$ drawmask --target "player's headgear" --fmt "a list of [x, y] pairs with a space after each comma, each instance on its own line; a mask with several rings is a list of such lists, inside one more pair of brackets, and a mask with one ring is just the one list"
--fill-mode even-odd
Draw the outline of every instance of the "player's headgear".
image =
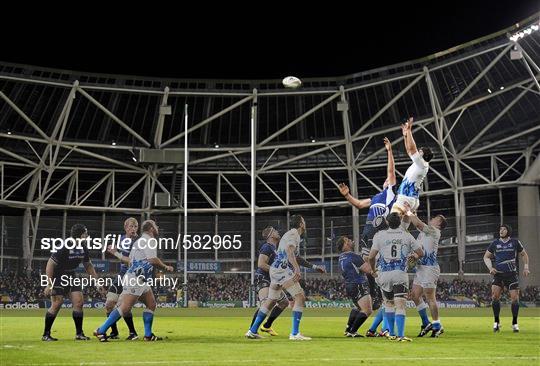
[[274, 233], [277, 230], [271, 226], [269, 226], [264, 229], [263, 229], [262, 233], [262, 237], [264, 240], [268, 240]]

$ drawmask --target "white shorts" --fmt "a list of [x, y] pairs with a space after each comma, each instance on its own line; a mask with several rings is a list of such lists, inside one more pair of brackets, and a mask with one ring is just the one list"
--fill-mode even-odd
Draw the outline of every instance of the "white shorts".
[[424, 288], [436, 288], [438, 279], [440, 274], [440, 269], [439, 265], [432, 266], [422, 265], [418, 265], [416, 269], [416, 274], [413, 281], [413, 285], [418, 285]]
[[123, 279], [124, 284], [122, 294], [127, 294], [131, 295], [140, 296], [147, 292], [152, 290], [151, 286], [146, 283], [142, 283], [142, 279], [137, 280], [137, 276], [132, 273], [126, 273]]
[[289, 268], [284, 269], [280, 268], [271, 267], [269, 272], [271, 281], [271, 284], [274, 284], [282, 286], [285, 282], [293, 278], [294, 276], [294, 272]]
[[411, 208], [412, 211], [416, 211], [418, 209], [420, 202], [418, 198], [406, 196], [398, 193], [396, 201], [393, 205], [392, 208], [392, 212], [405, 212], [405, 208], [404, 203], [407, 202]]
[[394, 292], [394, 286], [401, 285], [408, 289], [409, 280], [406, 272], [399, 270], [392, 270], [394, 271], [379, 272], [378, 278], [379, 278], [378, 284], [383, 291], [390, 292]]

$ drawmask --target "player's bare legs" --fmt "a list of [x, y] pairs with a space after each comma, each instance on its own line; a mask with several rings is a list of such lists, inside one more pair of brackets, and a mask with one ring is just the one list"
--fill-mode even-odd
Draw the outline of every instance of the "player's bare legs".
[[519, 306], [519, 289], [513, 289], [508, 292], [510, 292], [511, 304], [511, 309], [513, 318], [512, 323], [512, 327], [514, 332], [519, 332], [518, 320]]
[[[423, 298], [424, 290], [422, 286], [413, 283], [411, 294], [412, 299], [416, 306], [416, 308], [422, 321], [421, 330], [418, 336], [421, 337], [431, 330], [431, 324], [428, 317], [427, 312], [428, 304], [425, 303]], [[433, 312], [432, 315], [433, 318]]]
[[294, 299], [294, 305], [292, 313], [292, 330], [289, 339], [294, 340], [311, 340], [311, 338], [303, 336], [299, 331], [299, 327], [305, 305], [305, 294], [299, 283], [296, 278], [293, 278], [284, 282], [283, 287]]
[[45, 318], [45, 326], [43, 335], [42, 340], [47, 341], [58, 341], [50, 335], [52, 326], [57, 315], [60, 310], [61, 306], [63, 302], [63, 295], [53, 295], [49, 298], [51, 299], [51, 304], [46, 313]]
[[152, 326], [154, 314], [157, 304], [153, 292], [150, 290], [142, 294], [139, 300], [145, 304], [146, 308], [143, 312], [144, 332], [145, 330], [144, 339], [146, 341], [157, 341], [163, 339], [154, 335], [152, 331]]
[[493, 284], [491, 290], [492, 294], [492, 306], [494, 318], [494, 324], [493, 328], [494, 332], [498, 332], [500, 328], [500, 317], [499, 319], [500, 311], [500, 297], [503, 289], [499, 286]]
[[248, 331], [245, 336], [250, 339], [256, 339], [265, 338], [258, 334], [258, 330], [262, 322], [263, 322], [267, 315], [277, 302], [279, 294], [282, 292], [282, 287], [277, 284], [271, 284], [268, 291], [268, 296], [264, 302], [261, 305], [258, 312], [256, 317], [252, 323]]
[[371, 295], [365, 295], [357, 301], [357, 304], [359, 311], [352, 324], [347, 335], [348, 337], [352, 337], [361, 336], [357, 334], [358, 330], [367, 319], [371, 315], [373, 311], [372, 306], [372, 300]]
[[75, 324], [76, 330], [76, 340], [89, 340], [90, 338], [85, 336], [82, 329], [83, 321], [83, 306], [84, 300], [82, 292], [78, 291], [70, 292], [70, 296], [73, 308], [72, 316]]

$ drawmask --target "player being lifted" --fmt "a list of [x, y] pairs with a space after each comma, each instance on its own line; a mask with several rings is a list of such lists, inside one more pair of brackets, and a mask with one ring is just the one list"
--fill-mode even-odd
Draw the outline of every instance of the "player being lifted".
[[[394, 328], [394, 321], [397, 326], [397, 341], [412, 341], [405, 336], [406, 297], [408, 290], [408, 285], [409, 281], [407, 271], [407, 264], [409, 255], [416, 259], [423, 257], [423, 251], [412, 235], [400, 227], [401, 219], [399, 213], [391, 213], [386, 218], [389, 228], [376, 233], [373, 239], [373, 244], [368, 259], [375, 276], [379, 276], [379, 281], [385, 301], [385, 315], [388, 325], [391, 330]], [[380, 273], [377, 273], [377, 269], [375, 263], [376, 257], [380, 253], [379, 261]]]
[[157, 341], [162, 339], [152, 334], [152, 326], [156, 305], [156, 301], [151, 286], [147, 283], [153, 276], [154, 266], [172, 272], [174, 268], [163, 263], [157, 256], [157, 244], [155, 241], [159, 234], [159, 228], [153, 220], [145, 220], [142, 225], [142, 236], [133, 244], [129, 257], [131, 264], [124, 277], [125, 284], [118, 305], [111, 313], [107, 319], [93, 334], [102, 342], [107, 341], [106, 332], [111, 325], [117, 322], [119, 318], [131, 311], [132, 307], [140, 300], [147, 306], [143, 312], [144, 331], [145, 331], [144, 341]]
[[[432, 330], [431, 337], [437, 337], [444, 332], [444, 330], [439, 320], [438, 307], [436, 299], [436, 292], [437, 282], [440, 274], [440, 270], [437, 258], [438, 247], [441, 236], [441, 230], [445, 229], [447, 225], [446, 218], [441, 214], [434, 216], [427, 225], [411, 212], [411, 207], [405, 202], [405, 208], [407, 212], [403, 219], [403, 221], [407, 227], [411, 222], [420, 232], [416, 240], [421, 246], [425, 254], [417, 263], [415, 276], [413, 282], [412, 293], [412, 297], [422, 321], [421, 330], [418, 336], [422, 337]], [[433, 321], [431, 323], [427, 314], [428, 305], [430, 310]], [[423, 296], [426, 297], [428, 304], [424, 303]]]
[[261, 305], [256, 318], [248, 331], [245, 335], [247, 338], [254, 339], [262, 338], [257, 332], [259, 327], [266, 317], [277, 300], [281, 298], [283, 288], [294, 298], [294, 305], [292, 313], [292, 329], [289, 338], [291, 340], [311, 340], [311, 338], [302, 335], [299, 331], [299, 327], [305, 303], [305, 294], [299, 282], [301, 277], [300, 266], [297, 260], [299, 245], [301, 240], [301, 236], [305, 235], [306, 229], [306, 225], [304, 219], [301, 215], [293, 215], [290, 220], [290, 225], [291, 229], [284, 234], [279, 243], [276, 257], [269, 270], [270, 278], [271, 282], [267, 300]]
[[[72, 303], [73, 309], [72, 315], [76, 330], [76, 335], [75, 340], [89, 340], [89, 337], [85, 336], [83, 330], [83, 306], [84, 300], [81, 287], [76, 285], [72, 284], [72, 279], [76, 278], [75, 269], [82, 263], [86, 272], [91, 276], [97, 278], [96, 272], [89, 258], [88, 248], [84, 244], [79, 248], [67, 249], [65, 246], [52, 254], [47, 263], [46, 268], [47, 279], [49, 284], [44, 290], [45, 296], [51, 296], [51, 305], [45, 315], [45, 326], [42, 341], [55, 341], [59, 340], [51, 336], [51, 329], [57, 315], [63, 303], [64, 297], [69, 295]], [[85, 240], [88, 236], [87, 228], [81, 224], [75, 224], [71, 229], [71, 238]], [[70, 284], [62, 285], [61, 281], [62, 277], [70, 279]], [[104, 293], [104, 289], [100, 287], [99, 291]]]
[[[262, 235], [266, 240], [260, 250], [258, 260], [258, 267], [255, 274], [255, 278], [259, 301], [261, 305], [267, 300], [271, 281], [269, 271], [271, 265], [275, 259], [276, 255], [276, 246], [279, 244], [281, 236], [277, 230], [271, 226], [263, 230]], [[282, 312], [289, 304], [287, 296], [282, 289], [280, 299], [268, 303], [267, 306], [272, 310], [265, 323], [260, 327], [261, 331], [265, 332], [272, 336], [279, 335], [271, 327], [273, 323]], [[306, 268], [310, 268], [320, 273], [325, 273], [326, 271], [324, 267], [312, 264], [298, 255], [296, 259], [299, 265]], [[259, 310], [258, 308], [254, 315], [251, 325], [255, 322]]]
[[355, 307], [350, 312], [348, 324], [346, 332], [346, 337], [361, 337], [357, 332], [360, 327], [372, 313], [372, 299], [370, 293], [369, 288], [365, 274], [371, 274], [371, 268], [369, 264], [363, 260], [362, 256], [353, 252], [354, 248], [354, 242], [344, 235], [337, 240], [337, 249], [340, 254], [339, 259], [339, 263], [345, 283], [346, 294], [353, 303]]
[[429, 170], [429, 162], [433, 157], [431, 150], [426, 147], [417, 148], [412, 133], [413, 118], [411, 116], [405, 124], [401, 125], [407, 154], [409, 155], [413, 162], [407, 170], [401, 183], [398, 189], [397, 199], [392, 208], [392, 212], [397, 212], [402, 216], [406, 210], [404, 204], [406, 201], [414, 212], [419, 208], [419, 197], [423, 181]]
[[[512, 230], [510, 225], [504, 224], [499, 227], [500, 238], [493, 241], [489, 246], [484, 255], [484, 261], [491, 275], [493, 275], [492, 288], [492, 306], [494, 317], [493, 332], [499, 332], [500, 328], [500, 321], [499, 317], [500, 311], [500, 296], [505, 287], [508, 289], [511, 297], [512, 325], [513, 332], [519, 332], [518, 320], [519, 304], [519, 281], [517, 267], [518, 262], [517, 253], [522, 257], [524, 264], [523, 274], [525, 277], [529, 275], [529, 260], [528, 255], [520, 241], [516, 238], [511, 238]], [[495, 262], [495, 268], [492, 264], [492, 258]]]
[[[130, 217], [124, 221], [124, 226], [125, 234], [120, 237], [120, 241], [122, 244], [124, 239], [130, 239], [130, 242], [120, 246], [119, 250], [111, 251], [111, 254], [117, 257], [121, 261], [120, 270], [114, 281], [112, 286], [108, 290], [105, 307], [108, 318], [116, 305], [123, 290], [121, 280], [127, 271], [130, 265], [129, 256], [133, 243], [138, 239], [138, 222], [135, 218]], [[134, 326], [132, 313], [130, 311], [123, 316], [130, 333], [126, 340], [137, 340], [138, 336]], [[111, 333], [107, 338], [114, 339], [119, 339], [119, 334], [116, 322], [115, 323], [111, 325]]]
[[[343, 182], [339, 186], [340, 192], [347, 200], [351, 204], [359, 209], [369, 207], [367, 218], [363, 230], [361, 240], [362, 247], [368, 250], [371, 246], [373, 237], [377, 231], [384, 226], [385, 218], [390, 211], [395, 201], [395, 197], [394, 188], [396, 184], [395, 166], [391, 143], [389, 139], [385, 137], [384, 144], [387, 151], [387, 175], [382, 191], [370, 198], [366, 199], [357, 199], [351, 195], [348, 187]], [[370, 293], [373, 299], [374, 310], [379, 308], [380, 298], [380, 292], [375, 280], [371, 274], [367, 274], [368, 283], [370, 288]], [[384, 306], [382, 306], [377, 313], [370, 328], [365, 335], [372, 337], [376, 336], [376, 329], [383, 320], [384, 312]]]

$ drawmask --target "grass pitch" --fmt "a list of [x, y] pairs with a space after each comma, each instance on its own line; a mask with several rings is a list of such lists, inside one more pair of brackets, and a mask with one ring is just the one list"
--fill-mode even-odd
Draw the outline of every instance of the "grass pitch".
[[[540, 308], [520, 309], [520, 333], [514, 334], [511, 330], [510, 308], [502, 308], [502, 331], [493, 335], [491, 309], [441, 309], [441, 318], [446, 332], [439, 338], [414, 338], [412, 343], [399, 343], [377, 338], [343, 338], [343, 331], [348, 315], [348, 309], [306, 309], [301, 326], [301, 332], [314, 338], [309, 342], [293, 342], [288, 340], [291, 322], [290, 311], [286, 311], [276, 322], [274, 328], [280, 336], [258, 340], [248, 340], [243, 337], [251, 320], [254, 309], [157, 309], [154, 321], [154, 333], [167, 338], [161, 342], [126, 341], [122, 340], [100, 343], [94, 338], [90, 341], [73, 341], [74, 328], [70, 310], [63, 308], [53, 327], [53, 336], [59, 338], [59, 342], [42, 342], [40, 338], [43, 330], [43, 316], [46, 310], [2, 310], [0, 327], [0, 365], [7, 365], [246, 365], [285, 365], [342, 365], [386, 363], [404, 365], [540, 365]], [[85, 310], [84, 329], [88, 337], [104, 319], [104, 310]], [[408, 336], [415, 337], [419, 329], [419, 318], [415, 310], [409, 308], [406, 332]], [[140, 335], [144, 334], [140, 310], [134, 311], [136, 327]], [[128, 335], [125, 324], [120, 319], [119, 326], [122, 339]], [[371, 322], [371, 317], [360, 330], [363, 335]]]

